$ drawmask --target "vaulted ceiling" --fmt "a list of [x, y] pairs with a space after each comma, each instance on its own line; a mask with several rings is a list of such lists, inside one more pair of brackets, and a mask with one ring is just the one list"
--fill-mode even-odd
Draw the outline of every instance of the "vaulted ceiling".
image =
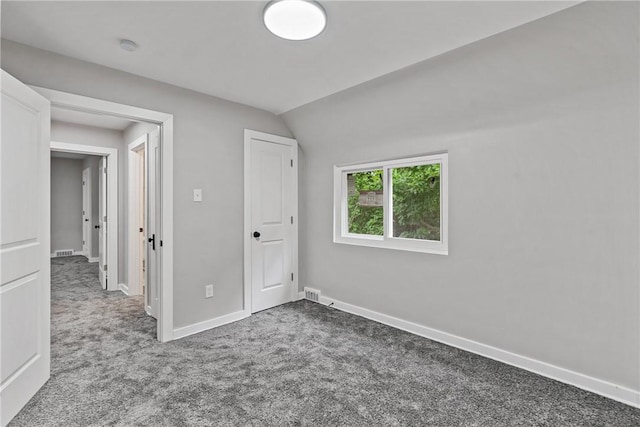
[[[57, 1], [31, 2], [1, 1], [2, 37], [14, 41], [270, 111], [278, 114], [465, 45], [540, 18], [579, 3], [572, 1], [322, 1], [328, 17], [328, 27], [319, 37], [303, 42], [286, 41], [269, 34], [262, 22], [262, 11], [266, 2], [244, 1], [176, 1], [136, 2], [104, 1], [61, 2]], [[140, 48], [130, 53], [119, 48], [121, 38], [133, 39]]]

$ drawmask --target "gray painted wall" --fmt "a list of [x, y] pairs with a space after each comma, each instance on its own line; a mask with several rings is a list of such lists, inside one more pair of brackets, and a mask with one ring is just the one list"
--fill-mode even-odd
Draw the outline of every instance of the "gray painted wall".
[[[174, 114], [174, 327], [181, 327], [237, 311], [242, 309], [243, 285], [243, 218], [243, 132], [245, 128], [286, 136], [291, 136], [282, 120], [271, 113], [104, 67], [2, 40], [2, 68], [25, 83]], [[192, 203], [192, 188], [203, 188], [203, 203]], [[214, 298], [204, 299], [204, 285], [214, 283]]]
[[82, 239], [82, 167], [83, 161], [78, 159], [52, 158], [51, 163], [51, 254], [58, 250], [72, 249], [81, 252], [83, 248]]
[[[638, 3], [587, 2], [546, 18], [481, 41], [291, 111], [283, 117], [305, 151], [305, 166], [301, 171], [301, 194], [311, 195], [302, 200], [301, 258], [305, 267], [301, 284], [315, 287], [330, 297], [638, 390], [640, 350], [639, 269], [639, 176]], [[450, 255], [444, 256], [332, 244], [332, 166], [338, 164], [428, 153], [449, 151]]]
[[100, 156], [87, 156], [83, 161], [83, 170], [88, 168], [90, 172], [91, 186], [91, 239], [90, 257], [95, 258], [99, 257], [99, 230], [93, 227], [99, 223], [99, 191], [98, 180]]
[[[64, 122], [52, 121], [51, 132], [51, 137], [52, 141], [102, 147], [114, 148], [118, 149], [118, 163], [119, 167], [118, 176], [118, 210], [119, 218], [125, 218], [125, 220], [120, 220], [118, 226], [119, 266], [118, 283], [126, 283], [126, 268], [122, 268], [125, 262], [124, 241], [125, 241], [124, 226], [126, 219], [125, 201], [124, 166], [124, 154], [123, 132], [117, 130], [100, 128], [69, 123]], [[97, 170], [95, 174], [96, 181], [95, 188], [97, 188]], [[95, 219], [97, 222], [97, 205], [95, 211]]]

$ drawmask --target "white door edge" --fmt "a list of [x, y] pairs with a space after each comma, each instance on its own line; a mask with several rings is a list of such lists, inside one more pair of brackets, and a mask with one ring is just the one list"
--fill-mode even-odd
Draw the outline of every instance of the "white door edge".
[[142, 295], [142, 290], [140, 280], [138, 273], [138, 267], [140, 263], [140, 255], [138, 251], [134, 250], [139, 244], [139, 224], [131, 218], [138, 218], [140, 211], [138, 201], [140, 197], [139, 184], [140, 186], [139, 177], [140, 171], [137, 151], [144, 148], [149, 134], [145, 134], [129, 143], [127, 152], [128, 160], [128, 180], [127, 184], [128, 198], [128, 210], [129, 226], [127, 232], [127, 236], [129, 252], [128, 261], [128, 273], [127, 278], [129, 290], [129, 295]]
[[[82, 225], [83, 235], [83, 251], [87, 259], [91, 259], [92, 241], [92, 229], [91, 225], [92, 217], [92, 197], [93, 197], [91, 185], [92, 185], [90, 169], [85, 167], [82, 172], [83, 186], [83, 211], [83, 221]], [[87, 226], [85, 219], [89, 219]]]
[[293, 167], [293, 197], [292, 206], [294, 218], [292, 244], [292, 268], [294, 276], [290, 301], [297, 301], [299, 280], [298, 267], [298, 226], [299, 222], [298, 211], [298, 142], [294, 139], [252, 130], [244, 129], [244, 212], [243, 243], [243, 309], [245, 316], [250, 316], [252, 312], [252, 273], [252, 254], [251, 245], [252, 241], [251, 204], [251, 143], [253, 139], [285, 145], [292, 147]]

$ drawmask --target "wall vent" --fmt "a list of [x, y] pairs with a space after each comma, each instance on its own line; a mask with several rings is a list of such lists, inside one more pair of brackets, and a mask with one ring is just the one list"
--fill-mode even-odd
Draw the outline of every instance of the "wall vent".
[[306, 287], [304, 289], [305, 295], [305, 299], [315, 302], [320, 302], [321, 291], [314, 289]]
[[72, 250], [59, 250], [55, 251], [55, 257], [62, 257], [73, 256], [74, 254], [74, 250], [70, 249]]

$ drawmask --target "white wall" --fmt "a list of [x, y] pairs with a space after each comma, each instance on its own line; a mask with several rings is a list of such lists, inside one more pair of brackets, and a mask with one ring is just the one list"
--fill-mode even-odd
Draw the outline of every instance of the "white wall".
[[[332, 298], [483, 343], [635, 390], [640, 389], [639, 230], [639, 177], [638, 2], [587, 2], [546, 18], [478, 42], [291, 111], [283, 117], [306, 153], [301, 185], [302, 202], [301, 253], [305, 266], [301, 284], [313, 286]], [[443, 256], [332, 244], [332, 166], [337, 164], [423, 154], [443, 150], [449, 151], [449, 256]]]
[[[241, 310], [243, 293], [242, 243], [243, 223], [243, 132], [245, 128], [286, 136], [291, 136], [282, 120], [271, 113], [129, 74], [7, 41], [2, 39], [2, 68], [25, 83], [174, 114], [174, 327], [185, 326]], [[203, 203], [192, 203], [192, 188], [203, 188]], [[205, 299], [204, 286], [210, 283], [214, 284], [214, 298]]]
[[82, 159], [51, 158], [51, 253], [60, 250], [71, 249], [81, 252], [83, 248], [82, 239]]
[[[126, 283], [125, 246], [125, 228], [126, 216], [125, 204], [126, 196], [125, 189], [124, 160], [125, 154], [123, 138], [123, 132], [117, 130], [100, 128], [56, 121], [52, 121], [51, 128], [51, 140], [57, 142], [71, 143], [73, 144], [114, 148], [118, 149], [118, 213], [120, 220], [118, 224], [118, 263], [119, 267], [118, 278], [118, 283]], [[97, 188], [97, 172], [95, 173], [96, 183], [94, 188]], [[95, 216], [97, 220], [97, 207]]]

